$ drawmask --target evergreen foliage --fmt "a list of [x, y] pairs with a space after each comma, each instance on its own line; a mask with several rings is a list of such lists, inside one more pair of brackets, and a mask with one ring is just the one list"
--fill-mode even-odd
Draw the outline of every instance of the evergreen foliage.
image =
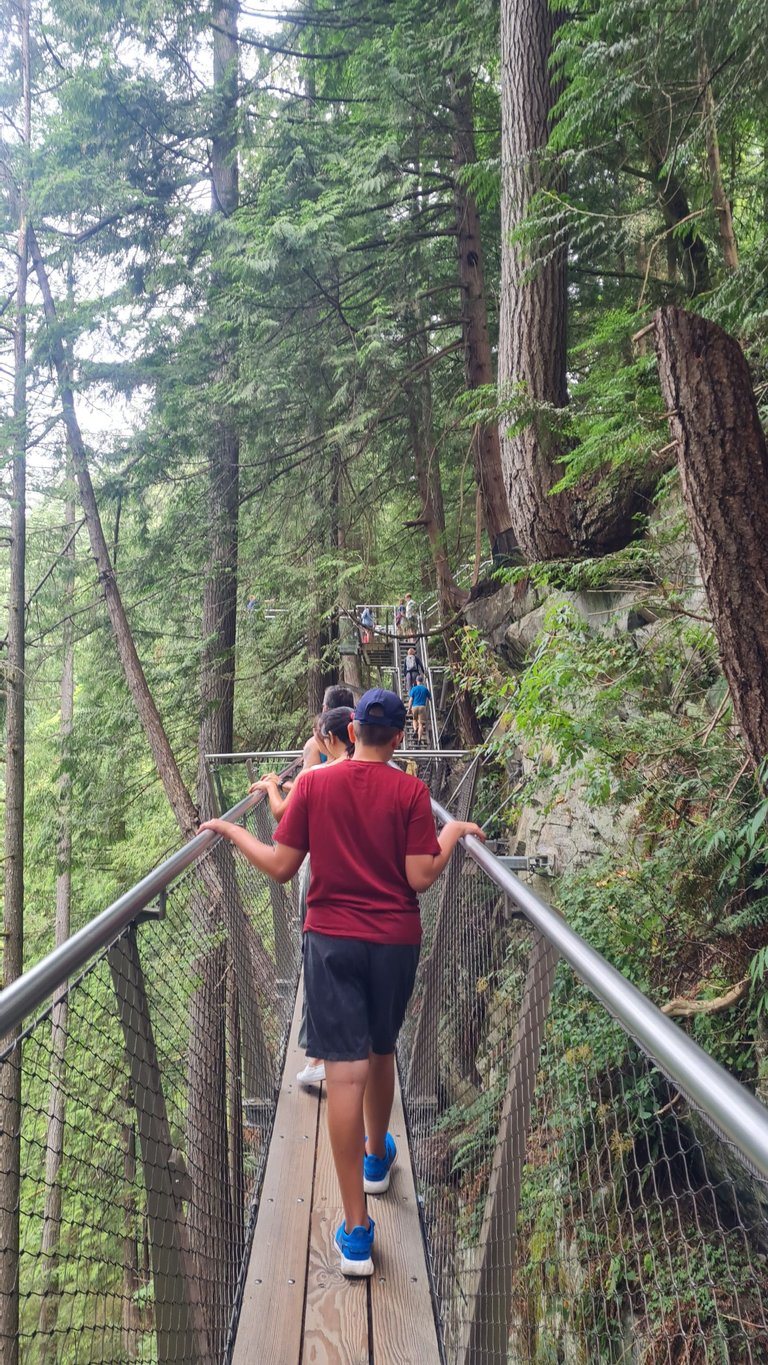
[[[268, 22], [242, 6], [236, 128], [241, 203], [231, 218], [210, 211], [210, 147], [222, 117], [212, 85], [210, 13], [186, 0], [55, 0], [32, 6], [33, 140], [28, 159], [19, 144], [20, 65], [15, 39], [0, 51], [0, 423], [3, 445], [0, 577], [7, 588], [16, 205], [14, 185], [27, 184], [31, 222], [50, 272], [105, 531], [141, 661], [182, 771], [191, 787], [197, 767], [202, 596], [209, 564], [206, 458], [215, 414], [225, 410], [240, 440], [238, 607], [235, 707], [236, 748], [292, 747], [307, 738], [307, 667], [338, 671], [339, 604], [431, 596], [437, 587], [414, 464], [408, 394], [427, 376], [431, 406], [430, 457], [440, 463], [446, 518], [444, 545], [454, 572], [488, 548], [477, 525], [470, 437], [475, 421], [527, 422], [528, 395], [465, 390], [455, 236], [455, 83], [470, 78], [478, 159], [460, 175], [480, 206], [492, 336], [496, 338], [499, 279], [499, 63], [496, 8], [485, 0], [311, 1]], [[656, 497], [630, 546], [607, 558], [506, 570], [549, 596], [545, 629], [523, 672], [504, 671], [478, 636], [465, 632], [464, 676], [488, 717], [509, 720], [494, 749], [502, 766], [530, 760], [526, 784], [497, 824], [511, 831], [531, 794], [548, 801], [574, 783], [587, 803], [622, 822], [623, 849], [562, 880], [557, 893], [572, 924], [660, 1003], [681, 992], [715, 996], [746, 975], [751, 989], [735, 1013], [703, 1017], [691, 1026], [710, 1051], [751, 1084], [765, 1083], [768, 994], [768, 853], [764, 785], [747, 772], [728, 708], [711, 625], [669, 563], [687, 550], [654, 358], [643, 331], [656, 304], [675, 301], [703, 311], [738, 336], [750, 357], [759, 404], [768, 403], [768, 239], [765, 232], [768, 89], [766, 1], [598, 0], [592, 7], [562, 10], [553, 65], [563, 84], [548, 152], [561, 171], [520, 230], [534, 248], [568, 239], [570, 406], [548, 414], [566, 450], [560, 490], [591, 479], [611, 498], [622, 482], [650, 469], [659, 479]], [[176, 829], [121, 673], [84, 529], [77, 527], [74, 610], [76, 698], [73, 743], [63, 759], [59, 735], [66, 463], [58, 393], [40, 292], [29, 280], [28, 757], [26, 800], [26, 959], [35, 962], [52, 946], [58, 776], [64, 763], [73, 780], [73, 928], [78, 928], [176, 844]], [[572, 603], [580, 591], [618, 587], [634, 594], [650, 626], [620, 635], [590, 629]], [[739, 253], [738, 271], [728, 267], [709, 161], [713, 126]], [[574, 999], [556, 1001], [558, 1027], [568, 1028]], [[14, 5], [2, 0], [3, 29], [14, 32]]]

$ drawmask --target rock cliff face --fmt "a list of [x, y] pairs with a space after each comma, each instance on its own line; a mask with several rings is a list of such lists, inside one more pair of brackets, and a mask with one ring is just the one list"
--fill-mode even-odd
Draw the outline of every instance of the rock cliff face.
[[[464, 617], [511, 671], [523, 672], [545, 627], [546, 614], [555, 599], [569, 603], [592, 632], [610, 636], [633, 635], [639, 647], [652, 653], [660, 625], [654, 611], [647, 605], [648, 585], [591, 588], [577, 592], [560, 591], [548, 594], [525, 580], [500, 586], [498, 590], [467, 604]], [[587, 805], [577, 783], [564, 795], [538, 787], [536, 796], [522, 810], [509, 852], [524, 857], [546, 852], [553, 861], [555, 875], [588, 865], [593, 858], [623, 844], [632, 812], [628, 811], [618, 820]], [[671, 536], [657, 559], [658, 566], [693, 617], [708, 612], [695, 546], [686, 536]], [[681, 503], [672, 496], [662, 511], [653, 516], [650, 533], [665, 542], [670, 528], [680, 524]], [[523, 777], [532, 775], [535, 765], [522, 747], [517, 754], [518, 771]], [[552, 898], [551, 877], [534, 877], [532, 884], [545, 897]], [[722, 687], [713, 689], [711, 710], [715, 711], [723, 696]]]
[[[509, 851], [518, 856], [548, 855], [555, 874], [580, 868], [625, 839], [625, 820], [617, 821], [603, 811], [593, 809], [583, 800], [578, 782], [565, 795], [538, 785], [536, 796], [522, 809]], [[504, 585], [497, 593], [468, 605], [465, 618], [501, 657], [508, 668], [522, 671], [544, 629], [546, 614], [554, 599], [533, 588], [519, 585]], [[556, 599], [568, 601], [593, 631], [610, 634], [643, 633], [645, 643], [651, 643], [655, 618], [642, 603], [639, 592], [592, 590], [575, 593], [557, 592]], [[522, 777], [532, 776], [536, 764], [521, 746], [516, 757]], [[552, 897], [551, 875], [532, 877], [532, 885], [546, 898]]]

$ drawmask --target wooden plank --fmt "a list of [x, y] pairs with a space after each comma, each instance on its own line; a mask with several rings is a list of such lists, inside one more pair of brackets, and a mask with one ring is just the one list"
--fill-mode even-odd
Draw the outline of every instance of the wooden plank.
[[418, 1208], [399, 1083], [397, 1081], [390, 1129], [397, 1145], [398, 1157], [392, 1172], [389, 1190], [383, 1195], [369, 1197], [369, 1211], [376, 1223], [374, 1250], [375, 1270], [371, 1285], [373, 1355], [377, 1365], [441, 1365], [428, 1274], [424, 1252]]
[[307, 1266], [307, 1254], [321, 1089], [303, 1090], [295, 1080], [296, 1072], [304, 1065], [304, 1051], [297, 1046], [302, 994], [300, 982], [276, 1114], [233, 1357], [233, 1365], [252, 1365], [261, 1361], [276, 1365], [298, 1365], [301, 1352], [301, 1335]]
[[342, 1215], [340, 1197], [327, 1130], [326, 1113], [327, 1107], [324, 1102], [321, 1109], [312, 1215], [304, 1342], [302, 1365], [369, 1365], [370, 1355], [368, 1321], [369, 1288], [367, 1280], [344, 1279], [339, 1268], [339, 1257], [333, 1239]]

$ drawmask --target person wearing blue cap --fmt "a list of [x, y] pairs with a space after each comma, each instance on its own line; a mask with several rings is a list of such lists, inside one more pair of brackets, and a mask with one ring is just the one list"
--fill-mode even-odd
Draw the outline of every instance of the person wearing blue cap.
[[388, 1127], [394, 1093], [396, 1041], [413, 987], [421, 938], [418, 893], [427, 890], [445, 868], [460, 838], [468, 834], [486, 837], [475, 823], [451, 821], [436, 835], [428, 789], [422, 781], [390, 763], [403, 738], [406, 708], [396, 693], [374, 688], [359, 698], [349, 730], [355, 746], [351, 759], [322, 774], [312, 768], [302, 776], [275, 831], [273, 845], [263, 844], [243, 828], [215, 819], [202, 826], [229, 837], [253, 864], [281, 883], [291, 879], [309, 851], [311, 870], [304, 934], [304, 961], [308, 1051], [325, 1059], [329, 1134], [345, 1214], [335, 1236], [343, 1274], [357, 1278], [373, 1274], [374, 1221], [367, 1214], [366, 1194], [383, 1194], [388, 1188], [397, 1148]]

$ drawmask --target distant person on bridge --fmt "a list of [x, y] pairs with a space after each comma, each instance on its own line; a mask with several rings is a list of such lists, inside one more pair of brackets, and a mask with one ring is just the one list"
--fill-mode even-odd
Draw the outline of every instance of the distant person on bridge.
[[406, 708], [396, 694], [375, 688], [361, 696], [349, 734], [356, 742], [351, 761], [338, 763], [325, 775], [313, 770], [303, 775], [269, 846], [241, 827], [216, 818], [201, 826], [229, 838], [254, 865], [280, 883], [294, 876], [309, 851], [312, 869], [304, 936], [309, 1048], [326, 1061], [329, 1133], [345, 1216], [335, 1235], [343, 1275], [371, 1276], [374, 1224], [367, 1214], [365, 1195], [386, 1192], [397, 1151], [388, 1127], [394, 1092], [394, 1050], [413, 986], [421, 937], [417, 894], [429, 888], [446, 866], [460, 838], [466, 834], [486, 837], [474, 823], [450, 821], [436, 837], [428, 790], [420, 780], [388, 764], [403, 738]]
[[361, 624], [363, 628], [362, 639], [363, 645], [367, 645], [373, 636], [375, 629], [375, 623], [372, 609], [368, 606], [364, 606], [361, 615]]
[[[354, 697], [351, 689], [343, 686], [332, 685], [326, 689], [323, 698], [321, 714], [326, 713], [335, 708], [342, 707], [354, 708]], [[303, 757], [302, 772], [327, 761], [327, 756], [325, 752], [313, 730], [313, 734], [306, 742], [303, 749]]]
[[[322, 746], [326, 761], [318, 767], [327, 772], [335, 763], [352, 756], [355, 744], [350, 740], [348, 732], [353, 713], [351, 706], [342, 706], [322, 713], [316, 718], [315, 735], [317, 743]], [[273, 816], [277, 821], [281, 818], [305, 773], [304, 769], [286, 794], [282, 796], [279, 775], [274, 772], [267, 773], [249, 786], [249, 794], [258, 791], [265, 791]]]
[[401, 598], [395, 609], [394, 620], [396, 633], [400, 634], [404, 633], [406, 616], [406, 603], [405, 598]]
[[431, 699], [431, 695], [423, 677], [419, 675], [409, 693], [409, 710], [413, 719], [415, 730], [415, 738], [417, 743], [421, 743], [425, 738], [426, 703]]
[[414, 632], [416, 624], [416, 604], [410, 593], [406, 593], [404, 597], [406, 626], [409, 632]]
[[403, 661], [404, 680], [405, 684], [406, 694], [408, 694], [415, 683], [418, 676], [425, 674], [424, 666], [416, 651], [415, 647], [410, 647], [407, 652]]

